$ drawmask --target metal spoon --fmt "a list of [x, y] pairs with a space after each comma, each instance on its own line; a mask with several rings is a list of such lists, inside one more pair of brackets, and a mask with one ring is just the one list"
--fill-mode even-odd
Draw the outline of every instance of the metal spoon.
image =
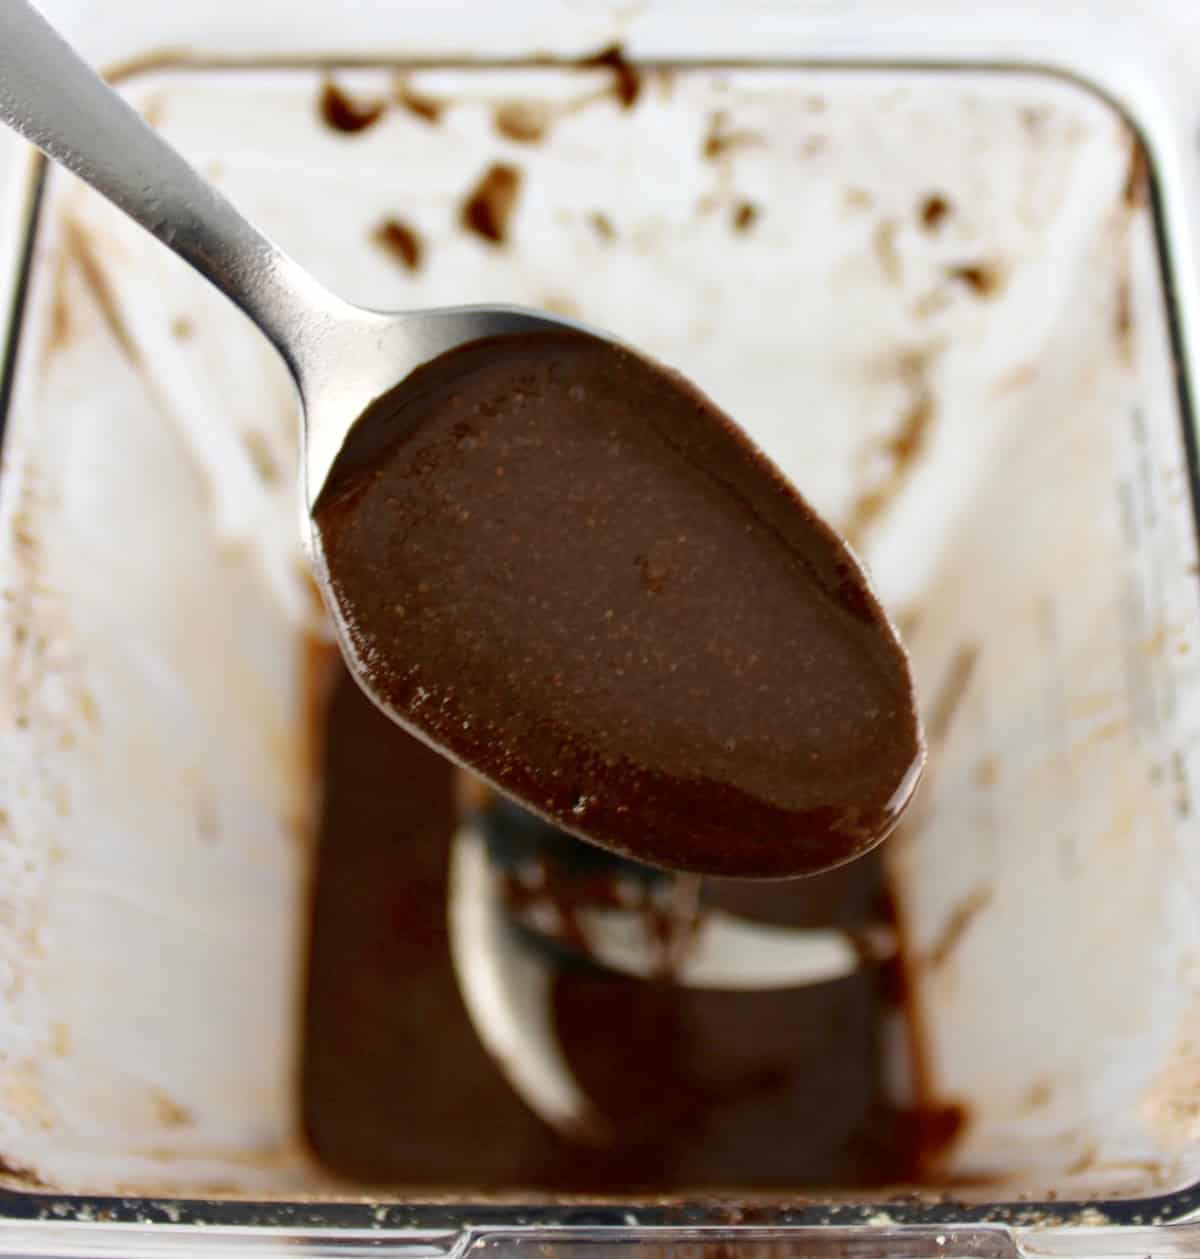
[[[355, 307], [332, 294], [248, 222], [75, 53], [26, 0], [4, 0], [0, 7], [0, 119], [95, 189], [193, 267], [244, 312], [281, 354], [297, 386], [303, 413], [301, 475], [304, 543], [318, 557], [310, 514], [350, 427], [369, 403], [424, 362], [464, 342], [507, 333], [573, 325], [526, 309], [493, 305], [410, 312], [383, 312]], [[318, 582], [328, 584], [322, 563], [316, 564]]]

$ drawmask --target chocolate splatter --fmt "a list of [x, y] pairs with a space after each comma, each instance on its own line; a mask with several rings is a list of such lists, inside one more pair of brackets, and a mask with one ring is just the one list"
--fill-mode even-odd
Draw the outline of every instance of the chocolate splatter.
[[636, 103], [641, 91], [641, 76], [637, 69], [627, 61], [620, 45], [613, 45], [597, 53], [580, 59], [576, 63], [582, 68], [609, 68], [614, 75], [613, 90], [616, 98], [624, 108], [629, 109]]
[[611, 220], [606, 214], [600, 211], [595, 211], [588, 216], [588, 221], [598, 237], [602, 240], [608, 242], [615, 239], [616, 233]]
[[715, 161], [740, 148], [759, 146], [765, 143], [764, 137], [758, 132], [747, 129], [732, 129], [727, 111], [717, 110], [710, 115], [708, 128], [703, 142], [702, 153], [705, 159]]
[[267, 439], [261, 432], [253, 429], [242, 432], [242, 442], [258, 477], [266, 486], [278, 483], [281, 475], [279, 465]]
[[1004, 268], [999, 264], [992, 261], [954, 265], [947, 268], [947, 276], [964, 284], [975, 297], [984, 298], [995, 296], [1002, 291], [1006, 278]]
[[875, 200], [869, 191], [860, 187], [852, 186], [846, 188], [843, 194], [843, 200], [846, 207], [852, 210], [866, 210], [872, 207]]
[[888, 459], [886, 472], [878, 482], [858, 494], [851, 505], [842, 532], [852, 544], [859, 544], [865, 535], [889, 508], [907, 484], [915, 463], [925, 448], [936, 414], [936, 402], [928, 377], [932, 349], [908, 350], [900, 354], [892, 367], [907, 391], [908, 399], [895, 428], [888, 436], [871, 442], [865, 452], [868, 456], [882, 452]]
[[418, 92], [410, 86], [406, 80], [402, 79], [396, 83], [394, 91], [395, 102], [409, 113], [430, 125], [439, 123], [445, 107], [445, 102]]
[[1146, 204], [1149, 196], [1149, 162], [1145, 147], [1137, 136], [1133, 134], [1130, 141], [1130, 152], [1128, 166], [1123, 188], [1123, 202], [1130, 209], [1136, 209]]
[[1114, 333], [1120, 359], [1127, 366], [1132, 365], [1135, 358], [1136, 341], [1133, 308], [1132, 286], [1129, 274], [1123, 274], [1119, 279], [1116, 292], [1114, 319]]
[[372, 241], [409, 270], [414, 271], [420, 267], [425, 245], [416, 230], [398, 218], [390, 217], [378, 225], [371, 237]]
[[927, 195], [920, 204], [918, 215], [921, 226], [928, 231], [937, 231], [952, 211], [952, 207], [946, 198], [940, 194], [935, 193]]
[[732, 217], [732, 227], [739, 232], [747, 232], [754, 226], [760, 215], [759, 208], [753, 203], [746, 201], [742, 201], [735, 206]]
[[130, 362], [140, 366], [141, 356], [110, 283], [99, 260], [100, 254], [88, 232], [74, 219], [65, 219], [62, 228], [64, 257], [77, 267], [79, 274], [92, 297], [113, 340]]
[[540, 307], [548, 313], [566, 318], [577, 318], [581, 314], [578, 305], [572, 298], [558, 294], [547, 294], [541, 299]]
[[517, 143], [532, 144], [543, 140], [553, 120], [552, 111], [547, 103], [536, 101], [510, 101], [497, 106], [493, 114], [493, 126], [498, 133]]
[[899, 284], [902, 279], [902, 260], [896, 245], [896, 238], [900, 224], [894, 218], [884, 218], [878, 224], [873, 234], [872, 243], [875, 254], [884, 277], [890, 284]]
[[510, 218], [515, 205], [520, 185], [520, 172], [513, 166], [503, 163], [495, 163], [486, 171], [462, 205], [460, 220], [463, 227], [495, 245], [503, 244], [506, 240]]
[[385, 111], [385, 103], [378, 100], [362, 103], [356, 102], [347, 95], [330, 79], [324, 83], [319, 99], [318, 107], [321, 118], [330, 128], [343, 133], [354, 134], [364, 131], [378, 121]]

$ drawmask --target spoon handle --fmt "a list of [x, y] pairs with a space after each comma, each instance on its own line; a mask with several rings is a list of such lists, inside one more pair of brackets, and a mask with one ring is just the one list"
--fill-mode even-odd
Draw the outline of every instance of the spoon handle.
[[243, 310], [279, 350], [298, 380], [300, 362], [314, 339], [319, 339], [339, 301], [252, 226], [107, 84], [88, 67], [27, 0], [0, 0], [0, 119], [90, 185], [186, 261]]

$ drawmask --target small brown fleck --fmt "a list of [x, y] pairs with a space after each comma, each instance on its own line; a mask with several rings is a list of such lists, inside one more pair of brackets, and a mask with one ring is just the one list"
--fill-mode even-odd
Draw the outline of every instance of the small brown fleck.
[[356, 102], [342, 91], [332, 80], [325, 80], [319, 99], [318, 106], [320, 117], [330, 128], [343, 133], [354, 134], [364, 131], [378, 121], [385, 111], [385, 103], [379, 99], [362, 103]]
[[543, 297], [540, 303], [542, 309], [549, 313], [561, 316], [565, 318], [573, 318], [579, 316], [579, 308], [576, 302], [563, 295], [551, 294]]
[[112, 287], [99, 260], [100, 253], [88, 232], [75, 219], [64, 219], [62, 227], [64, 255], [76, 266], [85, 286], [89, 291], [113, 340], [131, 363], [137, 366], [141, 364], [141, 356], [133, 339]]
[[613, 74], [613, 93], [624, 108], [629, 109], [633, 107], [639, 97], [641, 89], [641, 76], [637, 69], [628, 62], [620, 45], [613, 45], [595, 54], [581, 58], [576, 64], [584, 68], [609, 68]]
[[394, 88], [394, 99], [398, 105], [414, 116], [431, 125], [439, 124], [446, 103], [418, 92], [412, 88], [406, 80], [400, 79]]
[[997, 262], [988, 261], [977, 263], [953, 265], [946, 269], [949, 278], [963, 283], [976, 297], [985, 298], [995, 296], [1001, 292], [1005, 283], [1004, 269]]
[[747, 201], [742, 201], [735, 206], [732, 218], [732, 227], [739, 232], [747, 232], [753, 227], [760, 215], [760, 211], [756, 205]]
[[1126, 176], [1123, 188], [1123, 199], [1126, 206], [1132, 210], [1147, 204], [1149, 192], [1149, 163], [1145, 147], [1137, 135], [1132, 135], [1130, 142], [1130, 152]]
[[992, 394], [999, 396], [1030, 385], [1038, 378], [1039, 370], [1037, 362], [1026, 362], [1015, 367], [997, 379], [992, 388]]
[[1077, 1175], [1087, 1171], [1094, 1167], [1099, 1156], [1099, 1152], [1094, 1143], [1088, 1145], [1083, 1151], [1066, 1169], [1067, 1175]]
[[460, 222], [465, 229], [496, 245], [506, 242], [510, 218], [517, 199], [520, 183], [520, 172], [512, 166], [504, 163], [494, 163], [484, 174], [463, 203], [460, 214]]
[[51, 305], [49, 324], [44, 353], [48, 356], [62, 350], [70, 341], [72, 328], [70, 311], [64, 288], [64, 280], [65, 266], [60, 266]]
[[1044, 1077], [1037, 1080], [1031, 1085], [1023, 1100], [1023, 1109], [1028, 1112], [1039, 1110], [1045, 1106], [1051, 1101], [1054, 1091], [1054, 1086], [1051, 1079]]
[[932, 193], [924, 198], [919, 208], [919, 220], [923, 228], [928, 231], [937, 231], [951, 212], [951, 205], [945, 197], [937, 193]]
[[973, 779], [977, 787], [986, 789], [995, 786], [999, 779], [999, 762], [995, 756], [984, 756], [976, 764], [973, 771]]
[[874, 197], [867, 189], [851, 185], [844, 190], [843, 199], [847, 208], [855, 210], [865, 210], [871, 208], [874, 203]]
[[615, 229], [610, 218], [604, 213], [599, 210], [589, 215], [588, 221], [598, 237], [605, 241], [612, 241], [616, 235]]
[[716, 161], [738, 149], [757, 146], [764, 144], [764, 138], [760, 133], [746, 129], [731, 129], [728, 114], [723, 110], [717, 110], [710, 115], [708, 128], [702, 147], [702, 154], [706, 160]]
[[917, 297], [912, 304], [911, 311], [913, 318], [920, 321], [931, 319], [949, 307], [952, 303], [952, 298], [943, 282], [938, 286]]
[[1050, 116], [1049, 108], [1042, 106], [1026, 106], [1021, 108], [1020, 113], [1021, 122], [1032, 137], [1038, 137], [1044, 128]]
[[191, 319], [184, 314], [175, 318], [171, 324], [171, 333], [176, 340], [183, 341], [190, 340], [194, 334], [195, 328]]
[[892, 284], [899, 284], [902, 279], [902, 261], [896, 245], [896, 238], [900, 224], [894, 218], [885, 218], [880, 221], [875, 230], [872, 239], [874, 251], [881, 270], [886, 280]]
[[1131, 279], [1126, 272], [1120, 276], [1117, 286], [1114, 317], [1114, 332], [1120, 359], [1127, 366], [1132, 366], [1135, 359], [1136, 342]]
[[143, 119], [151, 128], [156, 129], [160, 128], [164, 117], [165, 109], [165, 100], [162, 93], [156, 93], [148, 99], [143, 106], [141, 111]]
[[532, 144], [543, 140], [553, 120], [553, 116], [549, 106], [543, 101], [511, 101], [497, 106], [493, 114], [493, 126], [498, 133], [517, 143]]
[[963, 938], [978, 915], [991, 903], [994, 893], [990, 885], [981, 885], [968, 894], [952, 909], [938, 935], [926, 954], [925, 963], [932, 969], [938, 969], [946, 963]]
[[268, 442], [261, 432], [251, 429], [242, 433], [243, 444], [260, 479], [266, 485], [277, 484], [280, 478], [280, 469]]
[[420, 268], [424, 247], [422, 239], [415, 229], [396, 217], [389, 217], [379, 224], [371, 236], [372, 241], [409, 270], [415, 271]]
[[151, 1104], [158, 1122], [161, 1126], [169, 1128], [186, 1127], [194, 1121], [190, 1111], [178, 1103], [162, 1090], [153, 1087], [150, 1091]]

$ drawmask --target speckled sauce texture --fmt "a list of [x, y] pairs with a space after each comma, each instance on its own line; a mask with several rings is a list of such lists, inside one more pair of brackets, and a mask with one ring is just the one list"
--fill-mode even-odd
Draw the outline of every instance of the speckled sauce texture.
[[807, 874], [852, 860], [887, 835], [915, 786], [923, 757], [905, 653], [848, 549], [713, 404], [674, 374], [600, 339], [564, 329], [472, 342], [422, 367], [367, 410], [349, 439], [314, 513], [348, 641], [376, 693], [405, 724], [569, 831], [656, 864], [714, 874], [773, 877]]

